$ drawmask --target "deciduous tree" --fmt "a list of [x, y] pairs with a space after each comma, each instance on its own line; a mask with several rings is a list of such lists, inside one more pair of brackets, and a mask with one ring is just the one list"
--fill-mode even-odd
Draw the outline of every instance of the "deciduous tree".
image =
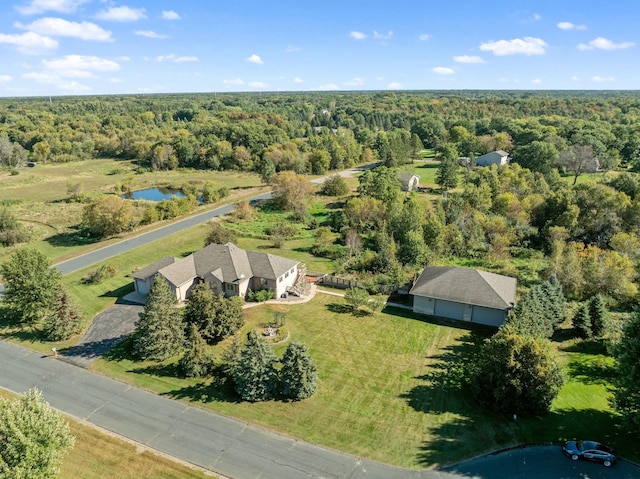
[[3, 299], [17, 314], [20, 320], [24, 322], [33, 322], [43, 318], [55, 309], [57, 295], [61, 284], [60, 273], [55, 269], [50, 268], [50, 262], [44, 254], [34, 249], [24, 248], [16, 251], [5, 263], [0, 266], [0, 273], [3, 277], [6, 290]]
[[71, 432], [68, 423], [61, 414], [55, 411], [47, 404], [38, 390], [32, 388], [27, 394], [14, 400], [0, 399], [0, 477], [14, 479], [52, 479], [58, 475], [60, 463], [64, 457], [73, 446], [75, 439]]
[[116, 196], [104, 196], [93, 201], [85, 206], [83, 210], [82, 223], [89, 233], [93, 236], [101, 238], [116, 235], [131, 229], [133, 221], [133, 206], [128, 202]]
[[557, 395], [563, 383], [562, 371], [553, 358], [546, 340], [537, 340], [531, 337], [520, 336], [507, 326], [502, 328], [482, 346], [478, 355], [476, 368], [472, 375], [471, 388], [478, 402], [482, 405], [497, 412], [508, 415], [515, 414], [524, 416], [542, 414], [548, 411], [552, 401]]

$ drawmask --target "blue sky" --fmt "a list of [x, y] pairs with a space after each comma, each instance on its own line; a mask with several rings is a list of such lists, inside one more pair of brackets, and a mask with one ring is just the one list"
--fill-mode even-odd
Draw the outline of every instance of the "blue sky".
[[378, 0], [307, 1], [291, 0], [126, 0], [122, 3], [105, 0], [3, 0], [0, 10], [0, 96], [24, 96], [92, 94], [257, 91], [488, 89], [640, 89], [639, 33], [640, 3], [636, 0], [597, 1], [593, 0], [486, 1]]

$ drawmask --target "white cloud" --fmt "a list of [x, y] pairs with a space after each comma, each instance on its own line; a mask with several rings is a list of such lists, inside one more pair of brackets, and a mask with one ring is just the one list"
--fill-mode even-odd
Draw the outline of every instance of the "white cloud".
[[246, 58], [246, 61], [257, 64], [264, 64], [264, 62], [259, 55], [255, 54], [252, 54], [252, 55]]
[[438, 74], [445, 75], [450, 75], [455, 73], [453, 69], [452, 68], [444, 67], [436, 67], [432, 68], [432, 71]]
[[301, 78], [297, 77], [296, 76], [293, 80], [294, 83], [302, 83], [304, 82]]
[[127, 56], [119, 56], [121, 57], [117, 57], [114, 59], [118, 61], [122, 61], [126, 62], [131, 61], [131, 58]]
[[59, 59], [51, 60], [43, 60], [42, 64], [46, 70], [53, 71], [63, 74], [66, 72], [93, 71], [116, 71], [120, 70], [120, 66], [117, 62], [95, 56], [73, 55], [67, 55]]
[[427, 41], [433, 37], [429, 34], [420, 34], [418, 38], [419, 38], [420, 41]]
[[343, 85], [351, 87], [361, 86], [364, 84], [364, 80], [362, 78], [356, 77], [351, 80], [344, 82], [343, 81]]
[[285, 50], [286, 53], [292, 53], [297, 52], [301, 50], [301, 48], [290, 45], [288, 45]]
[[95, 18], [105, 20], [123, 22], [128, 22], [135, 21], [146, 18], [146, 10], [143, 8], [133, 8], [125, 6], [119, 7], [112, 7], [106, 10], [99, 11]]
[[227, 79], [223, 80], [224, 85], [225, 84], [232, 85], [243, 85], [244, 83], [244, 81], [242, 79], [238, 78], [234, 79]]
[[373, 32], [373, 37], [374, 39], [385, 40], [390, 40], [393, 35], [393, 31], [389, 30], [386, 34], [382, 34], [376, 31]]
[[357, 40], [362, 40], [366, 38], [366, 34], [363, 33], [358, 31], [351, 31], [349, 34], [350, 37]]
[[577, 25], [570, 22], [564, 21], [565, 22], [561, 22], [557, 23], [557, 27], [563, 30], [585, 30], [588, 28], [584, 25]]
[[460, 56], [455, 56], [454, 55], [453, 60], [459, 63], [475, 64], [486, 63], [486, 62], [482, 57], [475, 55], [472, 56], [468, 55], [462, 55]]
[[46, 17], [37, 20], [28, 25], [24, 25], [20, 23], [13, 25], [17, 28], [37, 33], [43, 35], [72, 37], [84, 40], [109, 41], [113, 41], [110, 32], [93, 23], [84, 21], [80, 23], [68, 21], [61, 18]]
[[12, 81], [13, 77], [12, 77], [9, 75], [0, 75], [0, 83], [8, 83]]
[[159, 34], [151, 30], [138, 30], [133, 32], [135, 35], [142, 36], [147, 38], [158, 39], [164, 39], [169, 38], [169, 35]]
[[591, 41], [587, 44], [581, 43], [576, 47], [580, 50], [591, 50], [595, 49], [608, 50], [617, 50], [630, 48], [636, 45], [632, 42], [627, 42], [615, 43], [605, 38], [601, 37], [597, 37], [597, 38]]
[[156, 57], [156, 62], [171, 62], [175, 63], [190, 62], [194, 62], [198, 61], [198, 57], [194, 56], [177, 56], [174, 54], [170, 54], [165, 56], [161, 55]]
[[571, 79], [573, 81], [578, 81], [580, 80], [579, 77], [575, 76], [572, 76]]
[[54, 11], [62, 13], [75, 13], [77, 7], [90, 0], [33, 0], [28, 4], [15, 6], [15, 9], [20, 13], [26, 15], [40, 14], [49, 11]]
[[532, 79], [531, 82], [533, 84], [541, 84], [542, 82], [542, 80], [538, 78], [534, 78], [536, 79]]
[[403, 86], [401, 83], [397, 82], [392, 82], [387, 85], [388, 90], [389, 89], [394, 90], [398, 90], [403, 88]]
[[605, 77], [599, 76], [595, 76], [591, 78], [593, 82], [611, 82], [615, 81], [615, 78], [611, 76]]
[[258, 81], [254, 81], [256, 82], [249, 82], [248, 85], [249, 86], [253, 88], [259, 88], [263, 89], [268, 87], [268, 85], [266, 83]]
[[542, 19], [542, 16], [540, 14], [536, 13], [534, 13], [533, 18], [534, 21], [538, 21]]
[[172, 10], [165, 10], [167, 11], [162, 11], [162, 19], [167, 20], [179, 20], [181, 19], [180, 15], [176, 12]]
[[123, 83], [123, 80], [119, 78], [114, 78], [116, 77], [107, 79], [108, 82], [116, 84]]
[[325, 85], [320, 85], [318, 88], [318, 90], [325, 91], [334, 90], [338, 90], [338, 86], [335, 84], [323, 84]]
[[77, 93], [89, 91], [92, 89], [88, 85], [81, 84], [75, 81], [70, 81], [72, 82], [67, 82], [59, 84], [57, 88], [71, 92]]
[[20, 52], [26, 54], [39, 54], [48, 52], [57, 48], [59, 44], [56, 40], [49, 37], [40, 35], [34, 32], [26, 32], [21, 34], [0, 34], [0, 43], [3, 43], [15, 45]]
[[518, 38], [510, 40], [504, 40], [485, 42], [480, 45], [480, 49], [483, 51], [490, 51], [497, 56], [502, 56], [518, 54], [531, 55], [543, 55], [548, 44], [544, 41], [542, 39], [530, 37], [526, 37], [523, 39]]

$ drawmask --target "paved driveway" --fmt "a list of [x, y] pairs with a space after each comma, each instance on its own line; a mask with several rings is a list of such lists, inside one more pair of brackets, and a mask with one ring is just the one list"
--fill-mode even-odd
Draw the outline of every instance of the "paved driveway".
[[143, 310], [143, 306], [135, 304], [129, 304], [122, 302], [114, 305], [95, 316], [88, 330], [78, 343], [65, 351], [59, 358], [65, 361], [86, 368], [94, 361], [108, 351], [134, 331], [139, 315]]

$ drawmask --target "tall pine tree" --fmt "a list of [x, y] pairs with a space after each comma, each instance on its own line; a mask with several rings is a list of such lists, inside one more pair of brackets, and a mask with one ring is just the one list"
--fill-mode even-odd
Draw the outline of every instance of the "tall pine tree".
[[594, 337], [601, 337], [605, 330], [607, 310], [601, 295], [596, 295], [591, 297], [588, 304], [589, 315], [591, 323], [591, 331]]
[[313, 395], [317, 388], [318, 377], [316, 367], [308, 351], [307, 345], [300, 343], [294, 342], [289, 344], [282, 360], [282, 367], [280, 373], [281, 379], [280, 383], [282, 396], [295, 401], [305, 399]]
[[213, 344], [236, 332], [243, 325], [242, 299], [238, 297], [226, 298], [222, 295], [215, 295], [205, 282], [194, 287], [185, 311], [184, 319], [187, 324], [195, 324], [202, 336], [208, 344]]
[[182, 320], [181, 311], [176, 308], [176, 299], [164, 277], [156, 274], [144, 310], [140, 315], [134, 335], [133, 344], [133, 354], [140, 359], [162, 361], [180, 352], [184, 346], [184, 325]]
[[214, 355], [209, 351], [206, 343], [200, 334], [196, 325], [191, 324], [188, 332], [185, 353], [179, 361], [178, 366], [182, 372], [187, 377], [200, 377], [209, 375], [212, 371], [214, 367]]
[[43, 327], [43, 333], [46, 339], [50, 341], [59, 341], [68, 339], [75, 334], [80, 332], [82, 318], [76, 305], [71, 300], [68, 294], [64, 288], [60, 286], [57, 297], [56, 304], [53, 311], [46, 317]]
[[249, 335], [247, 344], [243, 349], [241, 353], [235, 376], [236, 390], [242, 399], [253, 402], [269, 400], [273, 398], [276, 391], [277, 383], [277, 373], [275, 368], [276, 358], [272, 348], [253, 331]]
[[636, 312], [634, 316], [625, 325], [621, 339], [615, 350], [616, 365], [618, 374], [615, 383], [616, 388], [614, 391], [613, 404], [616, 410], [622, 414], [625, 419], [630, 430], [637, 432], [640, 427], [640, 367], [639, 363], [640, 353], [640, 313]]
[[579, 337], [584, 338], [590, 338], [592, 335], [592, 326], [588, 306], [583, 304], [578, 309], [572, 319], [572, 323], [576, 333]]

